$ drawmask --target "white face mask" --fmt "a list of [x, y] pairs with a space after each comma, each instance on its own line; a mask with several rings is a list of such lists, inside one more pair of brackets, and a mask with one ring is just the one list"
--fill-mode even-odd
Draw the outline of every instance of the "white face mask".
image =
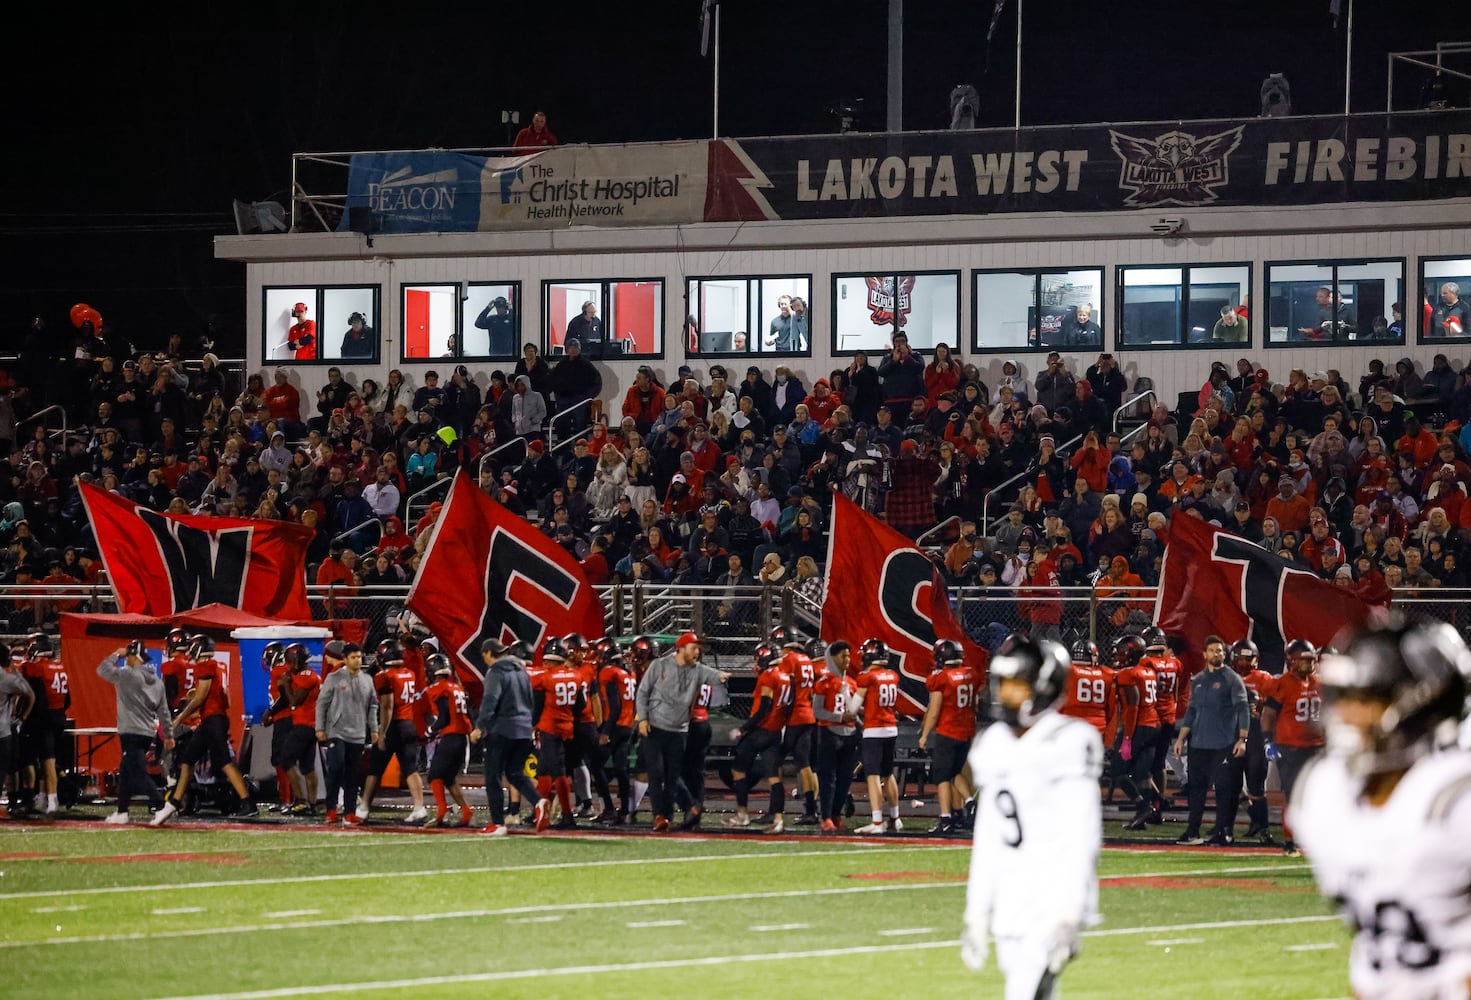
[[1017, 557], [1019, 561], [1024, 563], [1030, 561], [1030, 553], [1024, 552], [1020, 552]]
[[784, 375], [777, 375], [776, 381], [780, 384], [785, 384], [788, 380], [788, 376]]

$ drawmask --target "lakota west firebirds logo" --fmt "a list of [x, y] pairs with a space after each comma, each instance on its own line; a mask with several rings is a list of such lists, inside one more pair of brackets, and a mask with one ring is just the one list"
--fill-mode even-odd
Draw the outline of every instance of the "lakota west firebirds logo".
[[1123, 203], [1136, 207], [1207, 204], [1218, 200], [1216, 189], [1229, 183], [1228, 157], [1241, 144], [1244, 125], [1221, 133], [1200, 137], [1181, 131], [1171, 131], [1150, 139], [1134, 137], [1110, 130], [1111, 146], [1121, 159], [1120, 188], [1129, 192]]
[[895, 277], [865, 277], [868, 288], [867, 305], [870, 311], [872, 324], [880, 326], [893, 326], [896, 316], [901, 327], [911, 310], [911, 295], [915, 282], [915, 277], [911, 275], [900, 275], [897, 279], [897, 290]]

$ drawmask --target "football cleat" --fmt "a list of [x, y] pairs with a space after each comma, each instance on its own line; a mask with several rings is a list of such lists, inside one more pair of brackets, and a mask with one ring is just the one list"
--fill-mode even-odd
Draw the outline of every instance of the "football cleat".
[[422, 823], [428, 816], [427, 810], [421, 806], [413, 809], [408, 815], [407, 820], [408, 824]]
[[661, 816], [654, 817], [652, 829], [656, 833], [668, 833], [670, 830], [670, 824], [668, 818]]
[[365, 821], [357, 811], [345, 817], [344, 823], [348, 825], [353, 826], [362, 826]]
[[794, 825], [799, 826], [819, 826], [821, 821], [819, 817], [813, 813], [805, 813], [794, 821]]
[[110, 814], [104, 819], [104, 823], [111, 825], [127, 825], [130, 821], [130, 815], [126, 812], [115, 812]]
[[1147, 829], [1147, 815], [1137, 815], [1123, 827], [1127, 831], [1143, 831]]
[[889, 817], [886, 822], [885, 833], [890, 834], [896, 834], [902, 832], [903, 828], [902, 820], [897, 817]]
[[336, 825], [339, 821], [339, 814], [335, 808], [327, 809], [324, 822], [325, 825]]
[[871, 823], [857, 829], [855, 832], [860, 835], [877, 835], [885, 832], [885, 825], [882, 823]]
[[933, 836], [946, 836], [955, 832], [955, 827], [952, 818], [947, 816], [939, 818], [935, 824], [930, 827], [927, 833]]
[[585, 819], [592, 817], [593, 813], [593, 802], [589, 799], [579, 802], [576, 814], [576, 818]]
[[784, 829], [784, 820], [782, 815], [779, 814], [774, 816], [771, 822], [763, 827], [763, 833], [772, 835], [782, 833]]
[[724, 820], [722, 825], [727, 828], [736, 829], [749, 827], [752, 822], [751, 818], [748, 813], [738, 810], [735, 815], [729, 817]]
[[178, 814], [178, 807], [170, 800], [166, 800], [165, 804], [159, 811], [154, 814], [149, 823], [150, 827], [161, 827], [173, 817]]
[[608, 825], [616, 825], [619, 814], [614, 810], [604, 810], [592, 820], [595, 824]]
[[1298, 849], [1293, 840], [1286, 840], [1283, 844], [1282, 852], [1285, 857], [1302, 857], [1302, 851]]
[[360, 822], [368, 820], [369, 814], [369, 806], [360, 803], [355, 809], [354, 814]]
[[1180, 837], [1174, 842], [1176, 846], [1202, 846], [1206, 840], [1197, 833], [1193, 834], [1187, 832]]
[[545, 799], [541, 799], [536, 803], [534, 814], [534, 828], [537, 833], [543, 833], [549, 828], [551, 820], [550, 811], [550, 803]]
[[676, 828], [682, 832], [689, 832], [698, 829], [703, 815], [703, 809], [699, 806], [692, 806], [685, 818]]
[[1221, 831], [1213, 831], [1204, 843], [1208, 846], [1227, 847], [1232, 846], [1233, 840], [1231, 836]]
[[479, 831], [482, 835], [495, 837], [508, 836], [508, 831], [505, 825], [498, 825], [493, 823], [486, 826]]
[[455, 825], [458, 828], [464, 828], [469, 826], [473, 818], [473, 808], [466, 806], [461, 808], [458, 820]]
[[833, 834], [837, 832], [837, 825], [830, 819], [824, 819], [821, 824], [820, 831], [825, 834]]
[[308, 816], [314, 813], [314, 809], [311, 804], [304, 801], [298, 801], [290, 804], [285, 810], [289, 815], [296, 816]]

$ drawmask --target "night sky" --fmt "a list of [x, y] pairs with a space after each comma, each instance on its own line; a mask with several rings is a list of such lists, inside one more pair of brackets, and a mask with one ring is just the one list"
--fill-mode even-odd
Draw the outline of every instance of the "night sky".
[[[2, 160], [8, 204], [0, 213], [0, 247], [7, 273], [0, 294], [7, 339], [39, 313], [60, 326], [71, 303], [86, 300], [143, 346], [162, 345], [170, 332], [196, 334], [213, 324], [222, 355], [243, 351], [244, 265], [213, 261], [211, 237], [234, 231], [230, 199], [287, 201], [292, 151], [484, 146], [505, 142], [500, 110], [544, 108], [563, 143], [709, 137], [711, 72], [699, 53], [699, 0], [671, 0], [660, 4], [524, 4], [486, 19], [465, 13], [469, 6], [397, 8], [381, 23], [348, 3], [323, 4], [309, 13], [321, 21], [294, 32], [259, 27], [280, 22], [260, 6], [235, 16], [231, 32], [136, 31], [135, 22], [32, 30], [3, 67], [11, 150]], [[1023, 124], [1252, 116], [1264, 75], [1283, 71], [1291, 82], [1296, 113], [1332, 114], [1342, 109], [1344, 30], [1333, 28], [1328, 0], [1220, 0], [1216, 3], [1024, 0]], [[721, 133], [736, 136], [835, 132], [827, 107], [839, 98], [864, 98], [863, 128], [884, 128], [887, 0], [824, 2], [726, 0], [722, 21]], [[907, 0], [905, 16], [905, 127], [912, 130], [946, 127], [950, 88], [969, 82], [981, 91], [983, 127], [1011, 125], [1016, 0], [1008, 0], [988, 56], [985, 39], [992, 1]], [[1431, 48], [1447, 36], [1445, 0], [1355, 0], [1354, 111], [1383, 110], [1387, 51]], [[1413, 106], [1422, 78], [1397, 82], [1397, 107]]]

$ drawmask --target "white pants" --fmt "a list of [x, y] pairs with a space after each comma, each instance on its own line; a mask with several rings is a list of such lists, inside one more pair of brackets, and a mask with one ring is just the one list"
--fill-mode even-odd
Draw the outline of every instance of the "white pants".
[[995, 945], [997, 963], [1005, 978], [1005, 1000], [1054, 1000], [1058, 997], [1057, 978], [1048, 968], [1047, 956], [1042, 942], [1034, 938], [996, 938]]

